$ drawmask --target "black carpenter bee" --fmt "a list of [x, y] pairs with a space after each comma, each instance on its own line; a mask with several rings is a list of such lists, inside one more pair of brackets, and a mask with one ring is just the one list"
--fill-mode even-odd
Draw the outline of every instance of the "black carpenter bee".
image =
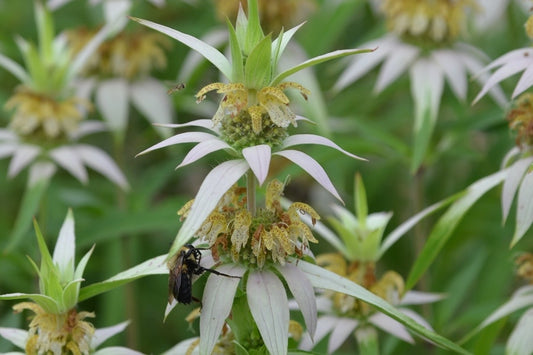
[[171, 304], [174, 298], [178, 303], [189, 304], [193, 300], [202, 303], [198, 299], [192, 296], [192, 281], [193, 275], [200, 275], [207, 271], [217, 275], [235, 278], [241, 278], [239, 277], [226, 274], [200, 266], [201, 256], [201, 250], [207, 250], [202, 248], [197, 248], [190, 244], [185, 244], [176, 255], [170, 267], [169, 278], [169, 288], [168, 303]]

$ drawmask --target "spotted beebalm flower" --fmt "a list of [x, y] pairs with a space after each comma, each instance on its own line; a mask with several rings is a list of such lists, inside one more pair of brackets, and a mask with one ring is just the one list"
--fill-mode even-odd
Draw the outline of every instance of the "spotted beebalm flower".
[[[468, 8], [474, 6], [474, 1], [468, 0], [451, 1], [447, 0], [383, 0], [380, 7], [385, 15], [389, 33], [378, 39], [368, 42], [364, 46], [377, 47], [375, 53], [355, 58], [341, 75], [334, 87], [339, 91], [359, 79], [383, 61], [374, 90], [376, 94], [381, 92], [405, 72], [409, 72], [411, 91], [415, 103], [414, 141], [414, 149], [412, 165], [415, 169], [421, 164], [437, 119], [445, 81], [449, 83], [451, 90], [459, 100], [465, 101], [467, 95], [468, 83], [467, 73], [475, 76], [476, 80], [482, 83], [487, 82], [487, 75], [480, 72], [488, 58], [479, 50], [456, 40], [467, 14]], [[490, 91], [493, 98], [501, 105], [505, 105], [505, 100], [499, 88], [495, 87]]]
[[[404, 307], [408, 305], [430, 303], [442, 299], [443, 295], [412, 291], [405, 292], [403, 278], [394, 271], [387, 271], [379, 279], [376, 274], [376, 263], [387, 249], [392, 245], [421, 219], [443, 206], [443, 203], [436, 204], [419, 213], [394, 230], [382, 244], [382, 239], [385, 228], [392, 215], [391, 213], [377, 213], [367, 214], [368, 209], [365, 190], [360, 175], [357, 175], [355, 184], [356, 198], [355, 204], [357, 216], [340, 206], [333, 206], [333, 211], [337, 217], [328, 219], [336, 232], [333, 232], [320, 222], [316, 223], [316, 231], [336, 248], [339, 252], [320, 255], [316, 258], [317, 264], [364, 287], [388, 302], [399, 307], [399, 311], [406, 314], [425, 327], [432, 329], [427, 322], [418, 314]], [[351, 334], [355, 336], [360, 346], [377, 346], [377, 327], [407, 342], [414, 342], [406, 327], [360, 300], [339, 292], [325, 291], [317, 298], [318, 310], [322, 315], [318, 317], [316, 334], [313, 340], [307, 333], [300, 346], [303, 350], [309, 350], [329, 333], [331, 333], [328, 345], [328, 353], [334, 353], [346, 340]]]
[[[84, 79], [80, 80], [79, 84], [88, 99], [94, 92], [96, 107], [112, 130], [123, 139], [128, 121], [130, 103], [152, 123], [171, 123], [173, 119], [173, 106], [164, 84], [150, 75], [152, 69], [163, 69], [166, 65], [166, 58], [164, 49], [169, 47], [170, 42], [168, 38], [156, 33], [147, 33], [143, 31], [124, 31], [105, 41], [91, 57], [83, 70]], [[84, 28], [67, 32], [68, 42], [72, 44], [74, 53], [78, 51], [95, 36], [96, 32]], [[169, 130], [160, 126], [155, 127], [163, 137], [169, 137]]]
[[[264, 208], [258, 208], [253, 215], [247, 210], [246, 189], [234, 186], [226, 193], [195, 235], [201, 244], [207, 244], [211, 251], [210, 258], [219, 265], [216, 270], [228, 275], [239, 276], [243, 280], [243, 287], [246, 294], [245, 304], [253, 318], [250, 324], [256, 324], [257, 330], [261, 336], [262, 342], [252, 340], [253, 331], [235, 333], [235, 342], [242, 344], [254, 344], [255, 349], [266, 348], [271, 354], [287, 354], [289, 328], [289, 315], [288, 300], [282, 279], [286, 283], [301, 308], [308, 329], [313, 334], [316, 324], [316, 306], [312, 284], [303, 271], [299, 269], [299, 263], [288, 258], [294, 257], [301, 258], [306, 251], [310, 242], [317, 242], [309, 228], [300, 218], [300, 214], [307, 214], [314, 222], [320, 218], [311, 207], [303, 203], [294, 203], [286, 210], [282, 209], [280, 200], [284, 185], [276, 179], [267, 185]], [[240, 280], [212, 274], [208, 279], [204, 292], [200, 317], [200, 333], [199, 350], [201, 354], [211, 354], [232, 308]], [[184, 217], [188, 216], [191, 203], [187, 203], [179, 213]], [[166, 315], [170, 312], [176, 304], [175, 300], [168, 305]]]
[[[20, 348], [24, 349], [27, 354], [51, 354], [58, 355], [70, 352], [74, 354], [90, 354], [104, 341], [111, 336], [121, 331], [127, 326], [127, 322], [98, 331], [93, 326], [87, 319], [95, 316], [93, 312], [77, 312], [77, 306], [83, 274], [93, 249], [89, 250], [75, 268], [75, 246], [74, 219], [71, 211], [69, 211], [59, 233], [53, 255], [50, 254], [39, 228], [35, 222], [36, 235], [41, 257], [41, 264], [40, 268], [30, 259], [39, 276], [39, 283], [40, 293], [13, 293], [0, 295], [0, 300], [9, 300], [30, 299], [34, 302], [24, 302], [16, 304], [13, 308], [17, 313], [27, 309], [34, 313], [28, 331], [10, 328], [0, 328], [0, 335]], [[126, 354], [139, 354], [125, 348]]]
[[103, 126], [99, 123], [82, 120], [90, 106], [88, 102], [76, 95], [73, 84], [80, 70], [91, 54], [107, 35], [110, 27], [104, 27], [75, 57], [71, 56], [70, 49], [66, 46], [65, 37], [61, 35], [55, 38], [52, 18], [50, 14], [39, 2], [35, 2], [35, 13], [38, 26], [39, 47], [18, 37], [17, 43], [28, 66], [27, 70], [12, 60], [0, 54], [0, 65], [17, 77], [21, 83], [7, 103], [5, 108], [14, 112], [9, 128], [0, 129], [0, 158], [12, 156], [8, 171], [9, 177], [14, 177], [24, 168], [31, 165], [30, 184], [37, 181], [47, 180], [55, 171], [57, 166], [62, 167], [84, 184], [88, 179], [86, 166], [93, 168], [126, 190], [128, 185], [124, 175], [109, 156], [103, 150], [87, 144], [79, 143], [78, 139], [87, 134], [103, 130]]
[[519, 96], [507, 117], [511, 130], [516, 132], [516, 146], [509, 151], [502, 162], [502, 169], [509, 169], [504, 181], [501, 198], [504, 223], [507, 219], [515, 196], [517, 194], [516, 225], [515, 232], [510, 246], [514, 246], [520, 240], [530, 228], [533, 223], [533, 174], [532, 170], [533, 164], [533, 93], [526, 93]]
[[[169, 125], [165, 127], [175, 127], [198, 126], [211, 130], [214, 133], [196, 132], [188, 132], [171, 137], [153, 146], [142, 153], [174, 144], [189, 142], [199, 143], [187, 156], [181, 166], [191, 163], [211, 152], [223, 149], [230, 151], [237, 159], [225, 162], [213, 169], [205, 180], [191, 209], [191, 216], [187, 219], [171, 249], [170, 255], [175, 254], [187, 241], [210, 213], [227, 190], [250, 169], [261, 185], [266, 178], [272, 154], [282, 156], [296, 163], [309, 173], [323, 186], [340, 199], [324, 170], [314, 159], [301, 152], [284, 148], [302, 144], [316, 144], [329, 146], [341, 150], [336, 144], [325, 138], [313, 135], [297, 135], [289, 137], [286, 129], [289, 124], [296, 125], [296, 115], [288, 108], [289, 100], [283, 90], [294, 89], [302, 93], [305, 97], [310, 93], [298, 83], [283, 81], [289, 76], [307, 67], [336, 58], [363, 52], [366, 50], [341, 50], [310, 59], [277, 74], [277, 64], [289, 41], [300, 26], [281, 33], [273, 42], [270, 35], [265, 36], [260, 25], [256, 2], [252, 1], [247, 18], [241, 8], [235, 28], [228, 22], [232, 62], [216, 49], [193, 37], [161, 25], [141, 19], [133, 20], [168, 35], [197, 51], [217, 67], [230, 82], [227, 84], [217, 83], [206, 86], [196, 96], [201, 100], [210, 90], [216, 90], [223, 95], [219, 108], [212, 121], [198, 120], [182, 125]], [[208, 186], [212, 181], [216, 181], [216, 186]], [[356, 156], [340, 150], [351, 157]]]
[[[530, 47], [513, 50], [503, 55], [492, 62], [484, 68], [480, 75], [484, 74], [488, 71], [496, 69], [490, 76], [479, 93], [473, 103], [475, 103], [497, 84], [503, 80], [518, 73], [524, 71], [513, 91], [511, 98], [513, 99], [524, 92], [533, 85], [533, 48]], [[533, 15], [527, 21], [525, 25], [525, 29], [528, 36], [533, 40]]]

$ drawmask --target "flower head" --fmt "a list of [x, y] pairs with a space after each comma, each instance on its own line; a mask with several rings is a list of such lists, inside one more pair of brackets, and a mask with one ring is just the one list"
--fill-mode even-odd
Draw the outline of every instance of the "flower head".
[[[285, 265], [287, 258], [291, 256], [302, 256], [309, 242], [316, 243], [317, 241], [307, 225], [301, 221], [300, 214], [307, 214], [314, 222], [320, 218], [314, 210], [306, 204], [298, 202], [291, 205], [286, 211], [282, 209], [280, 201], [283, 190], [283, 184], [277, 180], [272, 180], [267, 186], [265, 208], [259, 208], [253, 216], [247, 209], [246, 202], [246, 188], [233, 187], [223, 197], [215, 210], [211, 213], [197, 232], [196, 236], [202, 242], [206, 242], [212, 250], [213, 257], [216, 262], [224, 255], [234, 263], [243, 263], [255, 265], [259, 268], [264, 268], [265, 262]], [[180, 209], [179, 214], [183, 216], [187, 215], [191, 204], [187, 204], [185, 209]]]
[[94, 317], [94, 313], [86, 312], [82, 312], [78, 313], [75, 309], [59, 314], [48, 313], [36, 303], [28, 302], [23, 302], [15, 305], [13, 308], [17, 313], [27, 309], [35, 313], [29, 326], [28, 338], [25, 349], [27, 354], [49, 353], [56, 354], [63, 354], [70, 351], [73, 354], [89, 354], [91, 337], [94, 335], [94, 328], [92, 324], [83, 320], [88, 317]]
[[[146, 77], [154, 69], [162, 69], [166, 67], [166, 58], [164, 50], [168, 48], [170, 44], [169, 39], [157, 33], [147, 33], [142, 31], [130, 32], [124, 31], [103, 43], [91, 57], [84, 68], [83, 76], [96, 76], [105, 78], [114, 77], [122, 77], [130, 81], [139, 78]], [[72, 45], [74, 53], [81, 51], [86, 44], [96, 35], [97, 31], [83, 28], [67, 32], [68, 42]]]
[[382, 11], [384, 12], [389, 30], [407, 39], [424, 41], [434, 43], [444, 43], [454, 41], [460, 33], [464, 25], [468, 9], [475, 6], [475, 0], [434, 0], [430, 1], [410, 0], [385, 0], [382, 4]]
[[[455, 96], [462, 101], [466, 100], [468, 88], [468, 74], [475, 75], [475, 79], [482, 84], [488, 83], [488, 75], [484, 73], [479, 74], [488, 58], [479, 49], [457, 41], [464, 16], [465, 7], [472, 6], [473, 1], [453, 0], [388, 0], [381, 3], [390, 32], [375, 40], [369, 42], [364, 45], [378, 48], [375, 52], [367, 56], [355, 58], [340, 76], [335, 85], [336, 90], [341, 90], [359, 79], [383, 62], [374, 89], [376, 94], [382, 92], [405, 72], [409, 72], [411, 91], [414, 102], [414, 146], [412, 160], [412, 171], [416, 170], [423, 163], [438, 116], [445, 82], [447, 82]], [[505, 99], [500, 89], [496, 86], [490, 90], [491, 95], [501, 107], [505, 105]]]
[[27, 71], [17, 63], [0, 54], [0, 65], [12, 73], [22, 82], [6, 104], [6, 109], [14, 111], [9, 129], [0, 129], [0, 157], [13, 156], [8, 171], [9, 177], [14, 177], [24, 168], [31, 164], [30, 185], [38, 181], [47, 181], [55, 171], [57, 166], [62, 167], [84, 184], [88, 179], [85, 165], [95, 169], [126, 190], [128, 186], [125, 177], [110, 157], [99, 148], [76, 142], [79, 138], [85, 135], [103, 130], [103, 124], [84, 120], [86, 113], [91, 107], [90, 103], [75, 93], [74, 83], [81, 69], [94, 50], [106, 38], [110, 27], [104, 26], [74, 57], [63, 36], [54, 37], [52, 16], [39, 2], [35, 2], [35, 14], [38, 26], [39, 46], [19, 38], [17, 43], [28, 66]]

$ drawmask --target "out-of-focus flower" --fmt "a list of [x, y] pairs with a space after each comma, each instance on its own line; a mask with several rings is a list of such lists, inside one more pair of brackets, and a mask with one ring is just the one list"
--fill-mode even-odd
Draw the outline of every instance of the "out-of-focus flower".
[[[379, 213], [367, 214], [368, 208], [362, 179], [357, 174], [355, 187], [357, 216], [340, 206], [333, 206], [337, 218], [328, 218], [336, 233], [331, 231], [318, 221], [316, 231], [338, 249], [337, 253], [322, 254], [316, 257], [317, 264], [364, 287], [388, 302], [399, 307], [399, 311], [403, 312], [427, 328], [432, 329], [420, 315], [402, 306], [408, 305], [430, 303], [442, 299], [443, 295], [411, 291], [405, 292], [403, 278], [395, 271], [387, 271], [379, 279], [376, 274], [376, 263], [385, 250], [381, 245], [383, 233], [392, 213]], [[317, 320], [317, 331], [313, 340], [307, 333], [300, 346], [303, 350], [311, 350], [315, 344], [331, 332], [327, 353], [334, 353], [353, 332], [361, 347], [377, 347], [377, 338], [376, 327], [410, 343], [414, 342], [406, 327], [360, 300], [339, 292], [325, 291], [317, 299], [318, 311], [323, 313]], [[425, 211], [406, 222], [390, 235], [386, 242], [389, 247], [419, 220], [435, 209]]]
[[[340, 90], [359, 79], [383, 61], [374, 90], [377, 93], [381, 92], [407, 70], [410, 76], [411, 92], [415, 103], [414, 146], [412, 165], [415, 169], [421, 164], [437, 119], [445, 81], [449, 83], [451, 89], [459, 100], [465, 101], [468, 87], [468, 79], [467, 74], [476, 75], [476, 80], [482, 83], [487, 82], [487, 75], [480, 72], [488, 58], [479, 50], [471, 46], [457, 41], [469, 9], [476, 6], [473, 0], [450, 1], [446, 0], [429, 1], [425, 0], [383, 0], [381, 8], [385, 16], [389, 33], [378, 39], [367, 43], [363, 46], [378, 47], [374, 53], [354, 59], [335, 84], [335, 89]], [[491, 94], [500, 105], [504, 105], [505, 99], [498, 87], [491, 89]]]
[[82, 121], [91, 105], [74, 92], [74, 82], [82, 67], [94, 50], [106, 37], [110, 27], [103, 28], [73, 57], [63, 35], [54, 38], [53, 22], [49, 12], [36, 1], [35, 14], [38, 26], [39, 47], [19, 37], [17, 43], [28, 66], [27, 70], [12, 60], [0, 54], [0, 65], [9, 71], [22, 82], [6, 104], [6, 109], [14, 111], [9, 129], [0, 129], [0, 158], [12, 156], [8, 172], [9, 177], [14, 177], [24, 168], [31, 165], [30, 183], [48, 179], [55, 171], [57, 166], [62, 167], [83, 183], [87, 183], [88, 177], [85, 166], [93, 168], [123, 188], [129, 188], [126, 179], [114, 162], [103, 150], [87, 144], [77, 143], [78, 138], [104, 129], [98, 122]]
[[[488, 91], [495, 87], [498, 83], [507, 78], [523, 71], [523, 73], [513, 91], [511, 98], [514, 99], [533, 85], [533, 48], [522, 48], [513, 50], [503, 55], [496, 59], [484, 68], [479, 75], [484, 75], [489, 71], [496, 69], [490, 76], [475, 99], [474, 103], [484, 96]], [[525, 29], [528, 36], [533, 40], [533, 15], [526, 21]]]
[[[50, 354], [58, 355], [70, 352], [74, 354], [86, 354], [93, 353], [94, 349], [111, 336], [121, 331], [127, 326], [127, 322], [95, 332], [93, 325], [85, 319], [94, 316], [94, 312], [80, 312], [76, 310], [84, 270], [92, 253], [92, 249], [84, 255], [75, 268], [75, 246], [74, 219], [70, 210], [59, 233], [53, 255], [50, 254], [43, 237], [35, 222], [37, 240], [41, 256], [41, 264], [40, 268], [30, 259], [39, 276], [39, 283], [40, 293], [30, 294], [22, 293], [0, 294], [0, 300], [30, 299], [34, 302], [24, 302], [16, 304], [13, 308], [17, 313], [27, 309], [34, 313], [28, 331], [10, 328], [0, 328], [0, 335], [26, 351], [27, 354]], [[125, 348], [125, 354], [140, 354]]]
[[516, 132], [516, 146], [507, 153], [502, 163], [502, 169], [509, 169], [503, 184], [501, 199], [502, 203], [503, 221], [505, 222], [509, 214], [512, 203], [517, 193], [516, 228], [511, 244], [512, 247], [522, 238], [533, 223], [533, 173], [531, 169], [533, 165], [533, 94], [529, 93], [525, 93], [518, 98], [514, 106], [510, 111], [507, 116], [511, 130]]
[[[122, 138], [126, 131], [129, 115], [129, 101], [151, 123], [172, 123], [174, 110], [165, 85], [149, 75], [153, 70], [165, 68], [167, 63], [164, 50], [170, 46], [169, 38], [156, 33], [149, 33], [142, 31], [124, 31], [103, 43], [91, 57], [82, 72], [86, 79], [80, 81], [80, 85], [88, 99], [94, 91], [96, 107], [106, 121], [110, 128]], [[67, 37], [74, 47], [74, 52], [80, 51], [84, 44], [91, 40], [97, 32], [85, 29], [69, 31]], [[155, 128], [164, 137], [169, 137], [169, 130], [159, 126]]]

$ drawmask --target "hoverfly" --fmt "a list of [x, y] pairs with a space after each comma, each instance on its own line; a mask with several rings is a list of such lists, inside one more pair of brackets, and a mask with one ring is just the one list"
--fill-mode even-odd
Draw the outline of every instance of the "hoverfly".
[[169, 267], [169, 288], [168, 303], [171, 304], [174, 298], [178, 303], [189, 304], [193, 300], [201, 303], [200, 300], [192, 296], [192, 281], [193, 275], [200, 275], [207, 271], [217, 275], [235, 278], [241, 278], [238, 276], [234, 276], [222, 273], [215, 270], [200, 266], [201, 256], [200, 250], [206, 250], [207, 249], [197, 248], [190, 244], [185, 244], [176, 255]]

